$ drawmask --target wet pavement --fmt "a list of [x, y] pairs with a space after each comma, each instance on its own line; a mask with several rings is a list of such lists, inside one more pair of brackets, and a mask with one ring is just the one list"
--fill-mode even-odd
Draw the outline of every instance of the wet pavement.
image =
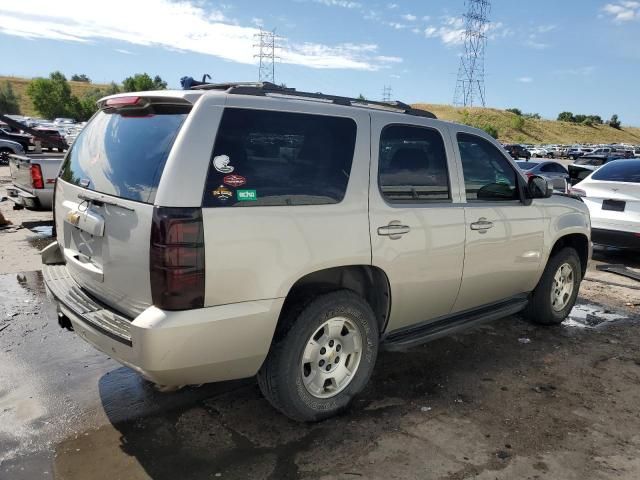
[[452, 478], [640, 478], [640, 326], [637, 306], [601, 296], [594, 300], [585, 281], [585, 293], [566, 324], [557, 328], [539, 328], [513, 316], [467, 333], [433, 342], [405, 353], [382, 353], [370, 384], [346, 415], [313, 425], [296, 424], [275, 412], [261, 396], [253, 379], [188, 388], [172, 393], [159, 392], [149, 383], [58, 326], [55, 309], [47, 298], [39, 271], [0, 275], [0, 479], [59, 478], [63, 479], [262, 478]]

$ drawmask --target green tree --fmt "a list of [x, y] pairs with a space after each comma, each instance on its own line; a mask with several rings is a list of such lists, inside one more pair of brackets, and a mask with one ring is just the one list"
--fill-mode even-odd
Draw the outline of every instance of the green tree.
[[357, 99], [362, 101], [366, 101], [366, 99], [362, 93], [360, 93], [357, 98]]
[[525, 124], [525, 119], [521, 116], [515, 116], [515, 117], [511, 119], [511, 126], [513, 129], [521, 131], [524, 128]]
[[558, 121], [570, 122], [574, 122], [575, 120], [573, 115], [572, 112], [565, 111], [560, 113], [557, 118]]
[[91, 83], [91, 79], [85, 74], [74, 74], [73, 76], [72, 74], [71, 81]]
[[541, 118], [540, 114], [536, 113], [527, 113], [523, 114], [523, 116], [528, 119], [540, 120]]
[[152, 90], [162, 90], [167, 88], [167, 82], [163, 81], [160, 76], [156, 75], [153, 79], [146, 73], [136, 74], [131, 77], [125, 78], [123, 82], [123, 92], [132, 92]]
[[10, 82], [6, 80], [0, 87], [0, 114], [20, 114], [19, 97], [15, 93]]
[[495, 126], [491, 125], [485, 125], [481, 127], [485, 132], [494, 138], [497, 139], [499, 135], [499, 131], [498, 130]]
[[61, 73], [57, 71], [50, 74], [49, 78], [37, 78], [31, 81], [27, 88], [27, 95], [31, 98], [34, 107], [44, 118], [50, 118], [71, 116], [75, 114], [75, 109], [72, 105], [72, 100], [73, 96], [65, 76]]
[[614, 114], [608, 122], [610, 127], [617, 129], [621, 129], [621, 123], [619, 119], [617, 114]]
[[514, 114], [518, 116], [522, 116], [522, 112], [520, 109], [516, 108], [509, 108], [511, 109], [506, 109], [506, 111]]

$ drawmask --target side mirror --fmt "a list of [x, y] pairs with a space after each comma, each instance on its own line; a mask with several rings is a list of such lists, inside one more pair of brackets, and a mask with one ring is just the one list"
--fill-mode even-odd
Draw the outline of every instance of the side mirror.
[[528, 187], [529, 193], [531, 198], [550, 198], [553, 194], [553, 186], [548, 183], [547, 180], [542, 177], [538, 176], [532, 176], [528, 182]]

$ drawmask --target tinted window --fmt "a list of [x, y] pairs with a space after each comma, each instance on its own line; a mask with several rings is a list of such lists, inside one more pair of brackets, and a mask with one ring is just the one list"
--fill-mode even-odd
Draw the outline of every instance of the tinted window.
[[533, 162], [524, 162], [518, 161], [516, 163], [519, 168], [523, 170], [528, 170], [533, 168], [536, 167], [537, 164]]
[[561, 165], [553, 163], [549, 163], [540, 168], [542, 172], [555, 173], [567, 173]]
[[356, 141], [356, 125], [353, 119], [294, 113], [241, 109], [225, 109], [216, 139], [203, 199], [203, 207], [241, 206], [332, 204], [340, 202], [344, 197], [349, 179]]
[[434, 201], [446, 201], [450, 199], [446, 153], [442, 137], [436, 130], [420, 127], [400, 125], [392, 125], [384, 128], [381, 135], [379, 159], [379, 183], [382, 194], [387, 201], [397, 203], [414, 203]]
[[118, 113], [99, 112], [87, 125], [74, 142], [60, 173], [62, 180], [99, 192], [133, 200], [150, 203], [154, 201], [156, 191], [168, 155], [187, 113], [163, 113], [157, 110], [154, 115], [142, 116], [125, 116]]
[[516, 173], [505, 157], [497, 148], [487, 141], [479, 137], [464, 133], [458, 133], [457, 138], [463, 169], [467, 201], [473, 202], [478, 201], [499, 201], [518, 200], [519, 196]]
[[575, 165], [582, 165], [599, 166], [603, 165], [605, 163], [603, 158], [595, 158], [583, 157], [575, 161]]
[[640, 183], [640, 161], [630, 160], [621, 160], [608, 163], [604, 166], [596, 171], [591, 177], [593, 180], [608, 181], [625, 182]]

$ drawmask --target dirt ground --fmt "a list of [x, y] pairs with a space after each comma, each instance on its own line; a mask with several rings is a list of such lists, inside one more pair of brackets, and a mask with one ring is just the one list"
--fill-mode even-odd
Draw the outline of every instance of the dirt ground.
[[[598, 250], [581, 289], [578, 305], [563, 326], [542, 329], [515, 316], [402, 353], [381, 353], [371, 383], [344, 415], [315, 425], [297, 424], [276, 413], [261, 396], [254, 379], [188, 388], [172, 393], [161, 393], [136, 374], [90, 347], [73, 334], [58, 328], [54, 309], [45, 293], [35, 247], [49, 241], [25, 228], [0, 231], [0, 479], [162, 479], [166, 478], [293, 479], [629, 479], [640, 479], [640, 282], [595, 270], [597, 263], [621, 263], [640, 268], [640, 256]], [[9, 202], [0, 202], [0, 211], [15, 223], [50, 220], [50, 212], [12, 211]]]

